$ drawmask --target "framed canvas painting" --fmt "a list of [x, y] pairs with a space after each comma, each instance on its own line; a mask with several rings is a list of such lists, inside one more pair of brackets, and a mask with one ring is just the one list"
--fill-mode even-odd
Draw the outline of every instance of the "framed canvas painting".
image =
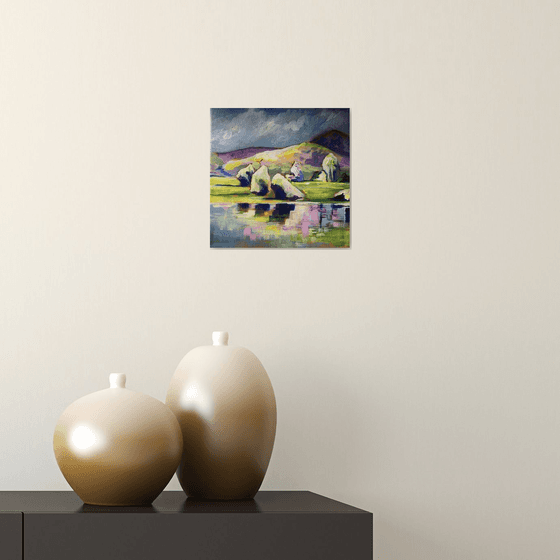
[[269, 109], [211, 109], [210, 200], [210, 247], [215, 248], [350, 248], [350, 132], [349, 109]]

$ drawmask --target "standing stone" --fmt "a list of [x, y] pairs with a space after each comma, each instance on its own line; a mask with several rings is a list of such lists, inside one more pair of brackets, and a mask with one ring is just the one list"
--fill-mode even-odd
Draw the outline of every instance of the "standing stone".
[[251, 183], [252, 177], [255, 172], [255, 170], [252, 164], [250, 164], [242, 169], [237, 173], [236, 177], [239, 181], [241, 186], [249, 186]]
[[349, 201], [350, 199], [350, 189], [344, 189], [339, 191], [333, 195], [333, 200], [338, 201]]
[[325, 173], [327, 182], [337, 182], [340, 169], [339, 163], [336, 157], [330, 152], [323, 161], [322, 166]]
[[274, 198], [284, 200], [290, 200], [303, 199], [304, 195], [301, 191], [292, 185], [285, 177], [278, 173], [272, 178], [271, 190], [274, 194]]
[[290, 170], [290, 174], [286, 177], [291, 181], [298, 182], [300, 182], [304, 180], [304, 174], [300, 163], [295, 161]]
[[271, 184], [270, 176], [268, 172], [268, 168], [264, 165], [261, 165], [259, 169], [252, 175], [251, 184], [251, 193], [256, 194], [260, 196], [264, 196], [269, 192]]

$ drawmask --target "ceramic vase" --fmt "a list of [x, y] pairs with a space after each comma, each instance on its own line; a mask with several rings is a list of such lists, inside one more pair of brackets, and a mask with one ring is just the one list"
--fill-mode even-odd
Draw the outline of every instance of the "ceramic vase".
[[275, 396], [271, 382], [261, 362], [252, 352], [245, 348], [228, 345], [228, 333], [216, 331], [213, 335], [213, 345], [195, 348], [186, 355], [177, 367], [169, 386], [166, 403], [175, 414], [181, 427], [183, 439], [183, 453], [177, 473], [182, 488], [189, 498], [220, 500], [251, 499], [262, 484], [271, 456], [275, 437], [277, 416]]
[[177, 468], [181, 457], [182, 447], [181, 431], [175, 416], [165, 404], [153, 397], [125, 388], [126, 375], [119, 373], [110, 375], [110, 387], [83, 397], [71, 404], [61, 415], [56, 426], [53, 443], [56, 460], [63, 475], [76, 494], [87, 504], [109, 506], [148, 505], [164, 490]]

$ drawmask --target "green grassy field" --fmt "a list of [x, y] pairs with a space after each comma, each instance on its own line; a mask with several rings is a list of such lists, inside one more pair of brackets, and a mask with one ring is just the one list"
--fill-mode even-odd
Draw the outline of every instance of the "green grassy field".
[[[241, 187], [238, 180], [235, 178], [210, 177], [210, 203], [264, 203], [275, 200], [252, 194], [249, 187]], [[349, 183], [331, 183], [325, 182], [313, 181], [309, 182], [293, 183], [297, 188], [305, 194], [304, 201], [313, 202], [320, 202], [324, 203], [333, 202], [339, 203], [331, 199], [335, 193], [343, 189], [349, 189]], [[349, 202], [340, 203], [341, 204], [349, 204]]]

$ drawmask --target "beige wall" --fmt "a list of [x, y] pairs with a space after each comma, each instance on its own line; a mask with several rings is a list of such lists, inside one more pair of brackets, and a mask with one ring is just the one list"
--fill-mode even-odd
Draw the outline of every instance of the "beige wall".
[[[268, 369], [278, 397], [278, 438], [264, 489], [309, 489], [375, 512], [375, 557], [384, 560], [557, 559], [560, 552], [560, 396], [559, 154], [560, 150], [560, 7], [557, 2], [395, 1], [389, 2], [281, 1], [40, 1], [0, 0], [0, 369], [2, 378], [0, 416], [0, 489], [66, 490], [51, 448], [53, 428], [61, 411], [76, 398], [106, 386], [110, 371], [126, 371], [129, 387], [164, 400], [168, 381], [183, 353], [210, 340], [211, 330], [229, 329], [232, 343], [251, 347]], [[353, 203], [352, 250], [210, 250], [208, 196], [209, 107], [351, 107]]]

